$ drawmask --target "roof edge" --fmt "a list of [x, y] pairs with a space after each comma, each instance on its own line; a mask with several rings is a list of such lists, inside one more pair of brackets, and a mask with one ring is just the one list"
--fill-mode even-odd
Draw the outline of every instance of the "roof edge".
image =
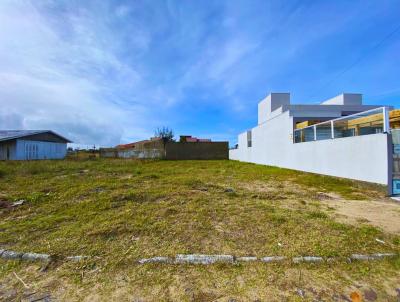
[[[0, 141], [7, 141], [25, 137], [35, 135], [49, 132], [50, 133], [66, 141], [66, 143], [72, 143], [72, 141], [59, 134], [54, 131], [50, 130], [31, 130], [32, 132], [25, 134], [16, 135], [4, 138], [0, 138]], [[20, 131], [18, 130], [5, 130], [8, 131]], [[24, 130], [19, 130], [22, 131]]]

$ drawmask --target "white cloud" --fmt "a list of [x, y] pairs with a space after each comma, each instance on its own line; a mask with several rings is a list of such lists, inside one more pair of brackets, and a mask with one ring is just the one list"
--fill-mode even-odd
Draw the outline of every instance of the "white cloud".
[[148, 117], [144, 103], [135, 104], [123, 103], [123, 97], [113, 95], [115, 89], [122, 94], [141, 84], [140, 74], [123, 62], [115, 54], [117, 50], [109, 38], [110, 34], [93, 18], [85, 14], [78, 16], [68, 14], [66, 26], [58, 30], [45, 14], [29, 2], [1, 2], [0, 7], [0, 124], [3, 128], [54, 129], [78, 143], [99, 143], [105, 145], [118, 143], [126, 133], [136, 132], [136, 137], [140, 136]]

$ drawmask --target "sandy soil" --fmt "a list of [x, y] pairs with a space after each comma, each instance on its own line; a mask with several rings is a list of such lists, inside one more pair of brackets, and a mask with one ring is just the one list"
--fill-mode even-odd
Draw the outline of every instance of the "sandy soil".
[[367, 200], [369, 201], [355, 200], [344, 200], [333, 199], [329, 200], [325, 200], [321, 201], [329, 207], [334, 208], [338, 221], [354, 224], [360, 223], [360, 220], [380, 228], [385, 231], [395, 234], [400, 234], [400, 202], [393, 202], [388, 200], [376, 201]]

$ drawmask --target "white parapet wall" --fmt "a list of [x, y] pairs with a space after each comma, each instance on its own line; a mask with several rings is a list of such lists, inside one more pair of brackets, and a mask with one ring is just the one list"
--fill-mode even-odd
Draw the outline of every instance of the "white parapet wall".
[[383, 133], [307, 142], [301, 143], [293, 143], [293, 121], [288, 111], [252, 129], [252, 138], [251, 147], [247, 147], [247, 131], [239, 135], [239, 148], [230, 150], [229, 159], [268, 165], [316, 173], [388, 185], [388, 135]]
[[293, 169], [346, 178], [365, 181], [387, 185], [388, 181], [388, 137], [386, 133], [367, 135], [333, 139], [302, 143], [293, 144], [293, 150], [296, 154], [296, 160], [289, 163]]

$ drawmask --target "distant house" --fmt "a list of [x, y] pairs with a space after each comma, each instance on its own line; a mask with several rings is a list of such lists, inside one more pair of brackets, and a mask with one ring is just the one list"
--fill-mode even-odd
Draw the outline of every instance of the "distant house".
[[143, 140], [131, 143], [125, 144], [121, 144], [116, 146], [115, 148], [118, 149], [134, 149], [139, 150], [153, 148], [157, 148], [160, 146], [162, 146], [162, 139], [159, 137], [153, 137], [147, 140]]
[[189, 159], [228, 159], [228, 142], [212, 142], [211, 139], [201, 139], [187, 135], [181, 135], [179, 142], [171, 141], [164, 143], [160, 137], [154, 137], [148, 140], [144, 140], [127, 144], [119, 145], [114, 148], [100, 148], [100, 156], [108, 158], [125, 158], [148, 159], [188, 160]]
[[189, 135], [180, 135], [180, 140], [178, 141], [183, 142], [211, 142], [211, 139], [200, 139], [202, 138], [193, 137]]
[[51, 159], [61, 159], [65, 157], [67, 148], [67, 143], [70, 143], [71, 141], [52, 131], [48, 130], [0, 130], [0, 160], [28, 160]]

